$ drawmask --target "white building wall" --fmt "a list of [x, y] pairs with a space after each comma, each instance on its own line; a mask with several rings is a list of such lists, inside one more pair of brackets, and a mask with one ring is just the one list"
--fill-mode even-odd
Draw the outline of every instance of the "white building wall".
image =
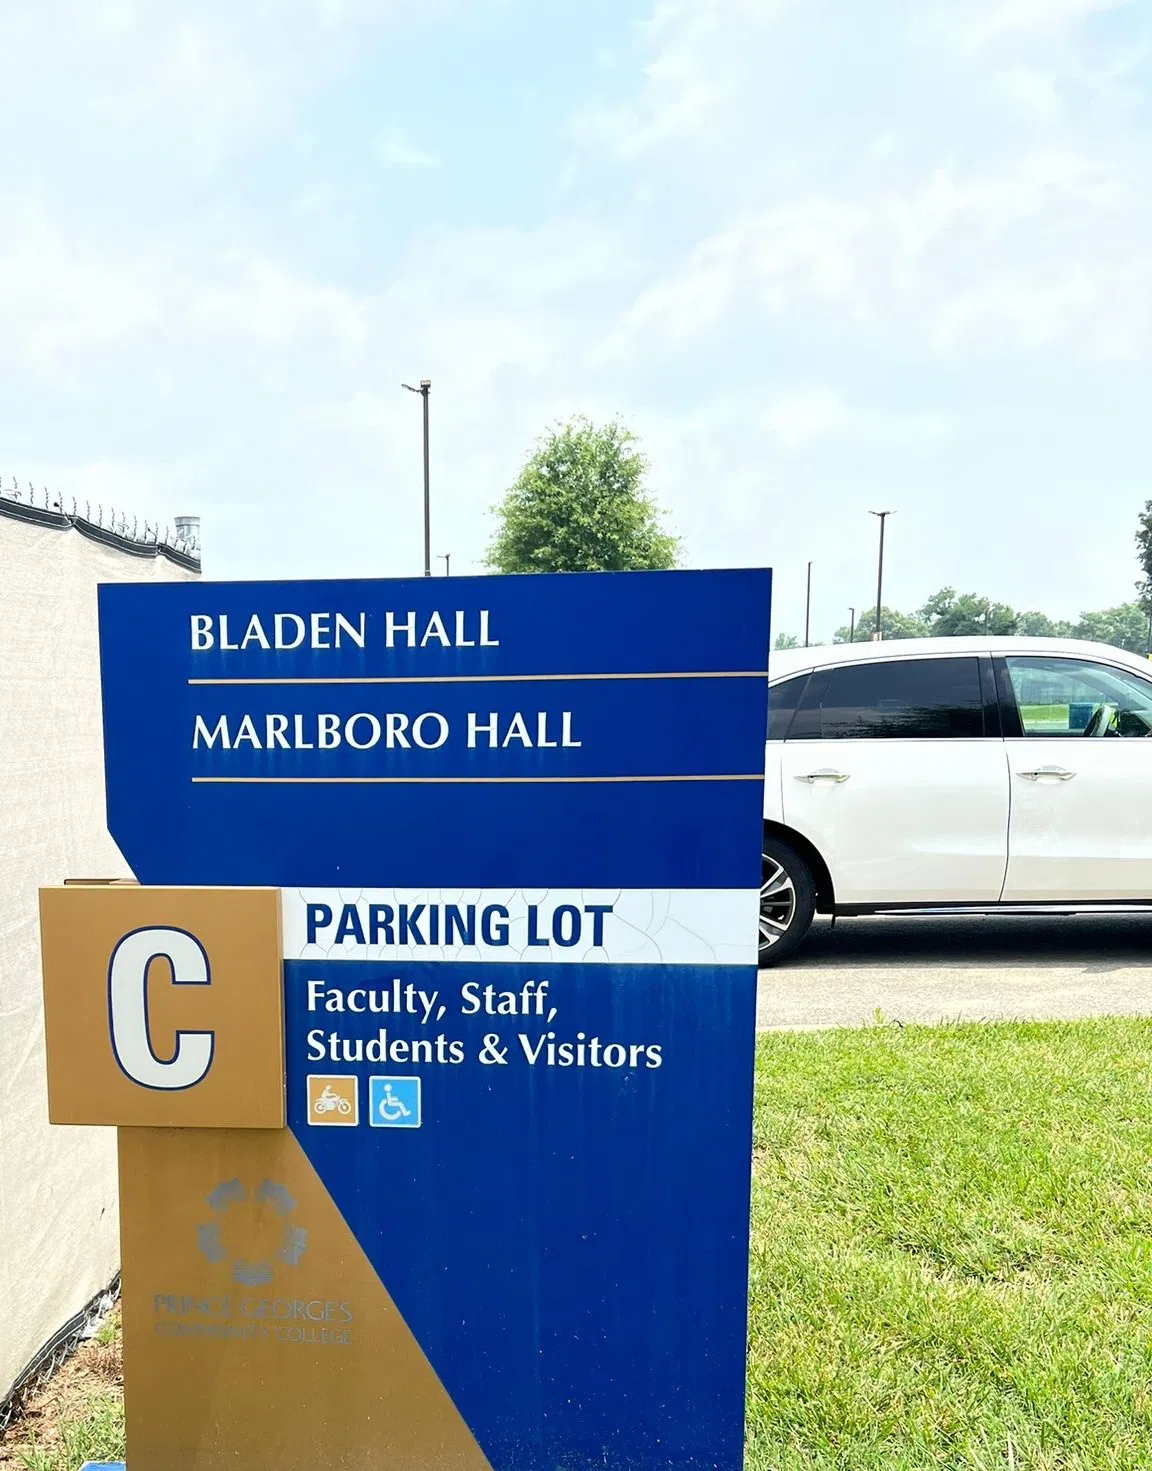
[[186, 580], [196, 576], [162, 555], [145, 559], [93, 541], [75, 529], [33, 525], [0, 514], [0, 1401], [37, 1350], [111, 1279], [118, 1267], [115, 1131], [48, 1126], [47, 1115], [37, 910], [37, 888], [69, 878], [128, 876], [129, 870], [106, 831], [96, 601], [98, 582]]

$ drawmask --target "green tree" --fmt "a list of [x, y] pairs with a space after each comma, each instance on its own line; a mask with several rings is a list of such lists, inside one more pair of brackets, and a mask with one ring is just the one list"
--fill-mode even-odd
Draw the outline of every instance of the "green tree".
[[800, 647], [800, 642], [798, 636], [794, 634], [785, 632], [780, 632], [776, 636], [773, 646], [775, 650], [788, 650], [795, 649]]
[[488, 567], [500, 573], [667, 569], [677, 566], [680, 542], [661, 528], [661, 513], [642, 485], [648, 465], [633, 434], [616, 422], [598, 426], [579, 416], [556, 428], [541, 440], [498, 506], [494, 508], [500, 522], [485, 559]]
[[[932, 596], [915, 615], [906, 615], [885, 607], [883, 611], [883, 629], [886, 640], [925, 637], [949, 637], [984, 634], [1071, 638], [1108, 644], [1141, 654], [1149, 652], [1150, 612], [1135, 601], [1100, 611], [1082, 613], [1076, 623], [1053, 619], [1037, 610], [1016, 614], [1010, 606], [971, 594], [958, 594], [948, 586]], [[875, 624], [874, 608], [865, 612], [855, 626], [856, 641], [869, 641]], [[847, 624], [836, 631], [833, 642], [847, 643], [850, 631]]]
[[1079, 620], [1071, 630], [1071, 637], [1108, 644], [1141, 654], [1148, 652], [1149, 615], [1138, 603], [1132, 602], [1102, 611], [1082, 613]]
[[[885, 639], [904, 639], [925, 637], [927, 630], [917, 616], [904, 614], [885, 605], [882, 609], [882, 631]], [[862, 613], [856, 622], [854, 636], [856, 642], [869, 642], [876, 625], [874, 605]], [[836, 630], [832, 641], [837, 644], [848, 643], [851, 625], [846, 624]]]
[[932, 637], [950, 637], [988, 634], [1004, 636], [1014, 634], [1017, 629], [1017, 613], [1006, 604], [996, 603], [972, 593], [958, 594], [954, 588], [945, 587], [931, 597], [919, 611], [918, 616]]
[[1073, 624], [1064, 620], [1054, 620], [1040, 612], [1032, 611], [1019, 614], [1017, 620], [1016, 631], [1018, 635], [1029, 637], [1050, 637], [1069, 638], [1073, 636]]
[[1138, 527], [1135, 538], [1139, 562], [1143, 576], [1137, 583], [1138, 603], [1145, 614], [1152, 614], [1152, 500], [1148, 500], [1138, 518]]

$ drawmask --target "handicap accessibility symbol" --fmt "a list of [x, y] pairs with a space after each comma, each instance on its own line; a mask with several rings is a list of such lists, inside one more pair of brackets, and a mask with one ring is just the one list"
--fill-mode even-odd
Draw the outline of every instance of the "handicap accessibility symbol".
[[419, 1128], [422, 1122], [421, 1111], [421, 1079], [417, 1077], [388, 1077], [374, 1076], [369, 1079], [369, 1123], [374, 1128]]

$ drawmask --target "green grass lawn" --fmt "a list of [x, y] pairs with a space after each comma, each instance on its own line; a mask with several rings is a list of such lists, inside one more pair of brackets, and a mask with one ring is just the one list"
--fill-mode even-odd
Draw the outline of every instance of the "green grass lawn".
[[1012, 1468], [1022, 1471], [1148, 1471], [1152, 1451], [1152, 1022], [1107, 1018], [1099, 1021], [872, 1029], [763, 1037], [758, 1050], [751, 1277], [748, 1465], [751, 1471]]
[[100, 1394], [91, 1396], [73, 1417], [62, 1420], [57, 1428], [58, 1436], [51, 1445], [41, 1446], [34, 1442], [20, 1451], [20, 1464], [27, 1471], [76, 1471], [88, 1461], [122, 1460], [124, 1456], [124, 1423], [122, 1394]]
[[0, 1435], [0, 1471], [75, 1471], [87, 1461], [122, 1460], [124, 1455], [124, 1421], [121, 1379], [120, 1314], [117, 1309], [106, 1319], [96, 1334], [34, 1398], [29, 1421], [17, 1421], [6, 1438]]

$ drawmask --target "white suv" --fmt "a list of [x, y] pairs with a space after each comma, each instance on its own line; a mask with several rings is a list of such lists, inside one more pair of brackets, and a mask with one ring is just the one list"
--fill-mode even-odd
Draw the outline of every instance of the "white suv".
[[761, 965], [780, 963], [798, 949], [816, 912], [849, 915], [902, 911], [1058, 911], [1152, 903], [1152, 743], [1136, 745], [1152, 731], [1152, 664], [1116, 648], [1068, 640], [987, 637], [883, 642], [775, 652], [771, 657], [761, 907]]

